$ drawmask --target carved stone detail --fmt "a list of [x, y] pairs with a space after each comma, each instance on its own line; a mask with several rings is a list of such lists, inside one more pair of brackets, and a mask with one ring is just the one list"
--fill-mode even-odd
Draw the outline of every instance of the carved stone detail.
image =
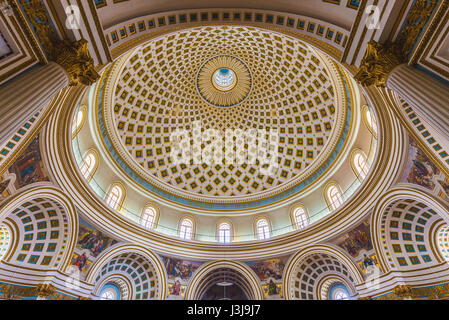
[[369, 86], [374, 85], [384, 87], [389, 74], [394, 68], [400, 64], [408, 62], [408, 58], [420, 36], [423, 29], [426, 25], [438, 3], [436, 0], [417, 0], [410, 10], [405, 23], [405, 27], [401, 30], [395, 42], [387, 42], [382, 44], [374, 41], [370, 41], [367, 46], [366, 54], [361, 63], [360, 69], [355, 78], [358, 81], [364, 86]]
[[55, 294], [55, 287], [52, 285], [48, 283], [41, 283], [43, 284], [38, 284], [36, 288], [36, 293], [37, 297], [46, 299], [50, 297]]
[[28, 17], [33, 29], [49, 59], [57, 63], [66, 70], [70, 81], [69, 86], [75, 86], [79, 84], [88, 85], [92, 85], [100, 78], [94, 67], [94, 62], [89, 53], [88, 46], [88, 42], [84, 39], [71, 43], [67, 40], [61, 40], [55, 30], [44, 3], [40, 0], [22, 1], [21, 2], [25, 13]]
[[408, 285], [397, 285], [393, 290], [393, 292], [398, 298], [403, 299], [409, 299], [413, 297], [412, 288]]
[[354, 78], [364, 86], [369, 86], [373, 85], [385, 87], [388, 76], [395, 67], [405, 62], [405, 59], [402, 54], [401, 50], [399, 50], [397, 46], [390, 42], [383, 44], [374, 41], [370, 41], [367, 46], [367, 50], [364, 58], [361, 63], [359, 71]]

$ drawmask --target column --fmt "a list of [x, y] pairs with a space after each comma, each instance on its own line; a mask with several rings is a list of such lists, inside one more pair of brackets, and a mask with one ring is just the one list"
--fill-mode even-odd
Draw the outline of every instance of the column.
[[449, 86], [441, 81], [414, 67], [407, 64], [407, 57], [399, 44], [391, 43], [385, 43], [383, 44], [372, 41], [368, 43], [366, 53], [359, 70], [355, 78], [359, 83], [365, 86], [369, 86], [374, 85], [390, 89], [412, 106], [418, 115], [424, 119], [444, 136], [449, 137]]
[[63, 68], [54, 62], [50, 62], [48, 65], [41, 66], [14, 79], [0, 88], [0, 145], [2, 145], [8, 140], [37, 112], [43, 107], [49, 104], [52, 98], [63, 88], [69, 84], [69, 79], [67, 74]]
[[449, 137], [449, 86], [427, 74], [427, 73], [407, 64], [401, 64], [392, 70], [387, 79], [387, 87], [396, 93], [414, 108], [418, 115], [424, 118], [445, 137]]
[[93, 64], [93, 59], [89, 56], [88, 44], [86, 40], [82, 39], [72, 43], [65, 41], [56, 42], [51, 50], [51, 62], [45, 65], [23, 74], [0, 87], [0, 146], [10, 139], [17, 130], [39, 110], [48, 105], [54, 96], [62, 89], [68, 86], [85, 85], [91, 85], [96, 82], [99, 77]]

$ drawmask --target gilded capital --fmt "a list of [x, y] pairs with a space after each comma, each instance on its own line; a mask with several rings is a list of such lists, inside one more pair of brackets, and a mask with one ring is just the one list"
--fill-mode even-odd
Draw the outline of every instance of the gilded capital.
[[359, 297], [358, 300], [371, 300], [373, 299], [369, 296], [364, 296], [366, 297]]
[[356, 74], [355, 79], [364, 86], [369, 86], [374, 85], [384, 87], [386, 86], [388, 76], [395, 67], [405, 62], [405, 60], [399, 48], [389, 41], [383, 44], [371, 40], [367, 45], [366, 53], [363, 59], [358, 73]]
[[55, 29], [51, 18], [43, 1], [37, 0], [33, 0], [27, 1], [21, 0], [24, 11], [43, 49], [48, 54], [48, 59], [55, 62], [64, 68], [68, 75], [70, 82], [69, 86], [75, 86], [79, 84], [88, 85], [92, 85], [100, 78], [94, 67], [94, 62], [89, 53], [88, 46], [88, 42], [84, 39], [75, 42], [71, 42], [66, 39], [61, 40]]
[[69, 86], [75, 86], [80, 84], [88, 86], [96, 82], [99, 78], [99, 76], [95, 69], [93, 59], [89, 56], [88, 43], [85, 39], [81, 39], [81, 40], [71, 43], [67, 41], [63, 41], [56, 45], [51, 54], [52, 60], [62, 66], [66, 71], [70, 80]]
[[44, 298], [48, 298], [55, 294], [55, 287], [52, 285], [48, 283], [41, 283], [43, 284], [38, 284], [36, 288], [36, 293], [37, 297]]
[[412, 292], [412, 288], [408, 285], [397, 285], [393, 290], [393, 292], [398, 298], [403, 299], [407, 299], [412, 298], [413, 294]]

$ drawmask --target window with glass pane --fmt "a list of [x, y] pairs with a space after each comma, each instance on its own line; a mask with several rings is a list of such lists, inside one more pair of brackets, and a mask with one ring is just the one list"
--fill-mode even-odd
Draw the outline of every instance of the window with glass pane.
[[337, 187], [335, 186], [330, 186], [328, 190], [328, 196], [331, 208], [335, 210], [343, 204], [343, 199], [341, 193]]
[[73, 120], [72, 125], [72, 135], [75, 135], [82, 124], [84, 116], [84, 110], [82, 109], [80, 109], [77, 113]]
[[257, 235], [259, 240], [263, 240], [271, 238], [270, 237], [270, 230], [268, 221], [265, 219], [260, 219], [257, 223]]
[[298, 229], [302, 229], [306, 227], [309, 224], [308, 217], [303, 207], [299, 207], [295, 209], [294, 214], [294, 216], [297, 230]]
[[219, 236], [219, 242], [222, 243], [230, 243], [231, 241], [231, 225], [228, 223], [221, 223], [219, 226], [218, 230]]
[[106, 201], [106, 202], [111, 208], [116, 209], [117, 209], [120, 203], [121, 199], [123, 195], [123, 191], [119, 186], [115, 185], [116, 186], [113, 186], [108, 194]]
[[154, 208], [150, 207], [146, 207], [142, 215], [141, 222], [141, 223], [144, 227], [148, 229], [152, 229], [153, 228], [156, 216], [156, 212]]
[[378, 127], [377, 129], [377, 123], [376, 119], [374, 115], [368, 107], [366, 108], [365, 109], [365, 115], [366, 121], [371, 130], [376, 134], [377, 134]]
[[91, 176], [91, 172], [92, 173], [96, 163], [96, 158], [94, 154], [92, 153], [88, 153], [84, 158], [80, 168], [80, 170], [83, 176], [87, 179]]
[[366, 158], [361, 152], [357, 152], [354, 156], [353, 161], [354, 162], [353, 164], [356, 170], [359, 177], [363, 180], [367, 176], [369, 169], [366, 159]]
[[180, 227], [179, 234], [182, 239], [186, 239], [188, 240], [192, 239], [193, 235], [193, 222], [189, 219], [183, 219], [180, 225]]

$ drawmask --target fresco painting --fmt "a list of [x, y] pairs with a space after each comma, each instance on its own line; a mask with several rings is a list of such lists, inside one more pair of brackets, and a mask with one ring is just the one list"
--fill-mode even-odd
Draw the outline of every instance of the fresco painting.
[[167, 271], [168, 279], [173, 281], [180, 280], [181, 283], [187, 283], [192, 276], [195, 271], [201, 266], [202, 262], [195, 262], [184, 260], [165, 257], [162, 257], [164, 262], [165, 267]]
[[90, 267], [105, 250], [118, 242], [118, 241], [106, 235], [82, 219], [80, 217], [79, 223], [78, 241], [72, 259], [72, 265], [80, 272], [82, 277], [85, 277]]
[[285, 265], [289, 258], [289, 256], [285, 256], [283, 257], [277, 258], [260, 261], [254, 262], [245, 262], [256, 274], [259, 278], [264, 284], [268, 284], [272, 280], [275, 282], [281, 281]]
[[409, 151], [407, 164], [401, 181], [416, 184], [426, 188], [430, 190], [434, 189], [437, 183], [435, 179], [436, 176], [440, 175], [440, 171], [437, 167], [418, 146], [416, 142], [411, 138], [410, 139]]
[[362, 252], [368, 252], [374, 249], [371, 241], [370, 230], [370, 226], [368, 222], [364, 221], [360, 225], [348, 232], [336, 238], [335, 244], [349, 253], [351, 257], [355, 258], [359, 258]]
[[16, 160], [11, 166], [8, 170], [16, 175], [15, 185], [16, 189], [21, 188], [33, 183], [38, 182], [45, 181], [49, 181], [48, 174], [44, 166], [40, 150], [39, 134], [28, 146]]

